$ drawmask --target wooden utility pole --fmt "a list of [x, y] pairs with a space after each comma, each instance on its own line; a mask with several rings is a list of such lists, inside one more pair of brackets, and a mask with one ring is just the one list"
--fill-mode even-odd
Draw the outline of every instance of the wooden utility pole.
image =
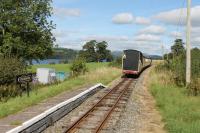
[[188, 2], [187, 7], [187, 27], [186, 42], [186, 85], [189, 85], [191, 81], [191, 34], [190, 36], [191, 30], [191, 0], [186, 0], [188, 1], [187, 4]]
[[162, 43], [161, 47], [162, 51], [162, 58], [164, 61], [164, 45]]

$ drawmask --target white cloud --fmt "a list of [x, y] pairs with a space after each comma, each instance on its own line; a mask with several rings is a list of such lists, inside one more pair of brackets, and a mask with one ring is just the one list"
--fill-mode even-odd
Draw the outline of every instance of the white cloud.
[[156, 35], [148, 34], [140, 34], [136, 36], [135, 35], [135, 39], [134, 37], [135, 41], [140, 41], [149, 43], [147, 42], [160, 42], [161, 41], [161, 37]]
[[200, 37], [194, 37], [192, 40], [192, 45], [195, 46], [200, 46]]
[[54, 29], [56, 30], [52, 30], [54, 31], [52, 32], [54, 36], [55, 37], [61, 39], [68, 37], [68, 36], [80, 33], [80, 31], [76, 30], [62, 30]]
[[81, 13], [79, 9], [75, 8], [67, 9], [69, 8], [54, 8], [53, 11], [55, 16], [62, 17], [62, 18], [65, 17], [79, 17]]
[[132, 23], [143, 25], [149, 25], [151, 22], [151, 20], [147, 18], [138, 16], [139, 17], [133, 17], [135, 16], [131, 13], [118, 13], [120, 14], [116, 14], [112, 19], [112, 22], [116, 24], [134, 24]]
[[58, 42], [59, 46], [61, 46], [67, 48], [78, 49], [80, 50], [85, 43], [87, 41], [95, 39], [95, 40], [100, 41], [107, 41], [108, 43], [108, 48], [112, 50], [118, 50], [122, 51], [126, 49], [134, 49], [139, 50], [145, 53], [149, 54], [153, 54], [157, 53], [159, 54], [161, 47], [160, 48], [159, 36], [151, 35], [141, 35], [140, 37], [136, 37], [134, 41], [134, 39], [127, 36], [122, 35], [120, 36], [115, 35], [117, 36], [93, 35], [87, 35], [89, 36], [85, 36], [78, 38], [80, 39], [71, 39], [67, 38], [63, 39], [59, 39]]
[[192, 37], [199, 37], [200, 35], [200, 27], [192, 27], [191, 31]]
[[134, 21], [134, 16], [130, 13], [121, 13], [116, 15], [112, 18], [112, 22], [116, 24], [132, 24]]
[[86, 41], [94, 40], [101, 41], [109, 41], [107, 42], [112, 41], [127, 41], [130, 39], [126, 36], [106, 36], [94, 35], [91, 35], [83, 37], [82, 36], [81, 40]]
[[156, 25], [151, 25], [139, 31], [140, 35], [141, 33], [146, 34], [164, 34], [166, 29], [164, 27]]
[[137, 24], [145, 25], [149, 25], [151, 22], [151, 20], [147, 18], [141, 17], [136, 17], [135, 22]]
[[68, 36], [68, 35], [69, 34], [64, 31], [58, 30], [60, 31], [57, 30], [55, 31], [53, 31], [53, 33], [54, 37], [59, 38], [60, 38]]
[[195, 42], [196, 42], [200, 43], [200, 37], [196, 37], [195, 39], [194, 37]]
[[110, 43], [111, 45], [112, 50], [122, 50], [120, 51], [127, 49], [133, 49], [138, 50], [144, 53], [149, 54], [161, 54], [161, 47], [160, 43], [155, 42], [139, 41], [135, 41], [131, 40], [133, 41], [122, 42], [124, 43], [119, 42], [115, 43]]
[[170, 37], [178, 38], [182, 38], [183, 36], [183, 34], [181, 32], [173, 31], [170, 33]]
[[[180, 9], [169, 10], [171, 11], [162, 12], [152, 17], [164, 23], [174, 25], [181, 25], [179, 24], [185, 25], [186, 23], [186, 17], [187, 12], [186, 8], [178, 8]], [[195, 26], [200, 26], [200, 6], [194, 6], [191, 10], [191, 15], [192, 25]]]

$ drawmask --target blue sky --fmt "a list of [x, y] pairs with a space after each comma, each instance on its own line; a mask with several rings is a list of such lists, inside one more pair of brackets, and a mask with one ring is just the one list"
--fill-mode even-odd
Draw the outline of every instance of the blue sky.
[[[83, 44], [87, 41], [94, 39], [100, 41], [104, 40], [108, 42], [109, 49], [114, 50], [121, 51], [125, 49], [136, 49], [149, 54], [161, 54], [162, 52], [161, 47], [163, 44], [165, 52], [169, 51], [171, 45], [172, 45], [175, 38], [185, 38], [185, 27], [184, 27], [186, 15], [186, 10], [182, 7], [186, 7], [187, 2], [184, 0], [174, 1], [176, 0], [125, 0], [121, 1], [111, 0], [53, 0], [53, 10], [54, 14], [51, 19], [53, 20], [56, 25], [56, 28], [53, 32], [56, 39], [56, 43], [61, 47], [76, 49], [81, 49]], [[193, 23], [192, 32], [192, 42], [193, 46], [199, 47], [200, 41], [200, 37], [198, 36], [200, 33], [200, 1], [196, 0], [192, 0], [192, 25]]]

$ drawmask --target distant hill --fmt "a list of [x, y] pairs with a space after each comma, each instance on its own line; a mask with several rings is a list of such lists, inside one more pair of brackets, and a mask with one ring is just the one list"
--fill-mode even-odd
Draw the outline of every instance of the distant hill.
[[49, 56], [48, 59], [62, 59], [66, 61], [70, 61], [74, 59], [75, 59], [76, 55], [77, 57], [78, 51], [76, 50], [65, 48], [53, 48], [53, 55]]
[[118, 58], [116, 57], [121, 57], [123, 52], [121, 51], [112, 51], [111, 53], [114, 59]]
[[[59, 59], [64, 60], [68, 62], [76, 58], [77, 55], [79, 51], [77, 50], [70, 49], [66, 48], [53, 48], [53, 55], [48, 57], [48, 59]], [[111, 53], [114, 59], [115, 59], [122, 56], [123, 52], [124, 51], [112, 51]], [[145, 56], [150, 57], [155, 60], [159, 60], [162, 59], [162, 56], [156, 55], [149, 55], [144, 53]]]
[[[144, 55], [144, 56], [152, 58], [154, 60], [161, 60], [162, 58], [162, 56], [156, 55], [151, 55], [143, 53]], [[122, 51], [112, 51], [112, 54], [115, 60], [117, 57], [121, 57], [123, 53]]]
[[162, 56], [156, 55], [149, 55], [150, 58], [154, 60], [162, 60]]
[[[68, 61], [70, 61], [76, 58], [77, 55], [79, 51], [77, 50], [70, 49], [66, 48], [53, 48], [53, 55], [49, 56], [48, 59], [60, 59]], [[123, 52], [121, 51], [112, 51], [111, 53], [114, 59], [118, 58], [116, 57], [121, 57], [121, 56]]]

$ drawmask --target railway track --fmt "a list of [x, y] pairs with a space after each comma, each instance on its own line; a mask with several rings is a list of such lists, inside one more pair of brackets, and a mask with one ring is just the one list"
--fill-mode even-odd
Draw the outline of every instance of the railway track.
[[120, 108], [122, 109], [126, 104], [126, 102], [131, 94], [132, 88], [129, 86], [133, 83], [134, 79], [123, 78], [122, 81], [110, 90], [95, 104], [85, 113], [79, 118], [63, 132], [65, 133], [84, 132], [92, 132], [97, 133], [103, 130], [107, 130], [107, 125], [109, 120], [110, 121], [112, 119], [112, 115], [116, 113], [116, 112], [120, 112]]

